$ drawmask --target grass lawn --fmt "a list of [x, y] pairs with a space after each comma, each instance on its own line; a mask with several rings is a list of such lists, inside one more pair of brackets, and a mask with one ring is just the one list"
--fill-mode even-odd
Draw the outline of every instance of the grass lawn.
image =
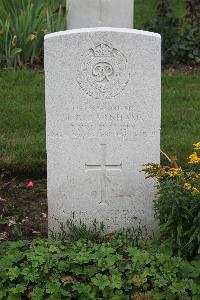
[[[37, 173], [41, 170], [46, 168], [45, 139], [45, 119], [44, 96], [44, 75], [27, 71], [15, 71], [1, 70], [0, 75], [0, 169], [9, 169], [13, 171], [35, 172]], [[180, 163], [191, 152], [192, 144], [200, 139], [199, 121], [200, 119], [200, 90], [199, 86], [200, 78], [200, 74], [192, 75], [180, 74], [174, 75], [163, 75], [162, 80], [162, 126], [161, 139], [162, 149], [169, 154], [177, 156]]]
[[24, 168], [29, 170], [37, 168], [44, 168], [46, 165], [45, 142], [45, 120], [44, 97], [44, 76], [40, 74], [36, 74], [29, 72], [18, 72], [14, 71], [2, 70], [0, 72], [0, 155], [0, 168], [23, 170]]
[[174, 75], [163, 75], [162, 80], [162, 119], [161, 142], [161, 148], [166, 152], [177, 157], [180, 165], [186, 164], [186, 157], [192, 150], [192, 144], [200, 140], [200, 127], [199, 123], [200, 117], [200, 88], [199, 84], [200, 80], [200, 74], [188, 75], [190, 74], [178, 74]]

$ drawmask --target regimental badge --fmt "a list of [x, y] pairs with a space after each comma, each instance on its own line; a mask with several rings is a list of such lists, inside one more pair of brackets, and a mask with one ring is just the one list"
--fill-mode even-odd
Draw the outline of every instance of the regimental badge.
[[123, 91], [127, 84], [129, 80], [128, 63], [126, 57], [119, 50], [115, 48], [109, 43], [102, 42], [91, 48], [87, 52], [81, 56], [77, 77], [77, 81], [83, 91], [88, 94], [88, 95], [97, 99], [109, 99], [114, 97]]

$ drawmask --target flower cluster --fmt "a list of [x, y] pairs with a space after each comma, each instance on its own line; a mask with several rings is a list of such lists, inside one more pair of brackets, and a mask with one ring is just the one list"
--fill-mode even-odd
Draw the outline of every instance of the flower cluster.
[[200, 142], [199, 142], [193, 145], [195, 150], [194, 151], [188, 158], [188, 164], [192, 166], [193, 167], [193, 171], [192, 169], [191, 172], [186, 173], [185, 180], [184, 185], [183, 183], [183, 188], [188, 191], [191, 191], [193, 196], [199, 196], [200, 194]]
[[200, 164], [200, 158], [197, 153], [198, 152], [194, 152], [189, 156], [188, 161], [188, 163], [191, 164], [195, 165], [196, 164]]
[[195, 144], [194, 145], [194, 150], [198, 150], [196, 151], [200, 150], [200, 142], [199, 142]]
[[162, 166], [159, 164], [155, 164], [151, 163], [153, 164], [147, 164], [145, 169], [143, 171], [148, 174], [147, 178], [155, 178], [159, 180], [161, 180], [169, 178], [174, 178], [182, 175], [182, 170], [180, 167], [174, 168], [176, 167]]
[[190, 191], [191, 189], [193, 196], [195, 196], [200, 195], [200, 189], [197, 188], [191, 185], [191, 183], [186, 182], [183, 184], [183, 188], [186, 190]]
[[177, 182], [179, 182], [181, 186], [184, 191], [192, 193], [193, 196], [200, 196], [200, 142], [194, 144], [194, 151], [188, 158], [188, 164], [192, 169], [188, 172], [184, 171], [182, 168], [177, 165], [176, 161], [169, 159], [168, 156], [163, 153], [170, 161], [170, 162], [172, 166], [171, 167], [167, 166], [162, 166], [158, 164], [147, 164], [145, 169], [143, 171], [148, 174], [147, 178], [151, 177], [156, 179], [160, 182], [167, 179], [172, 180], [177, 180]]
[[200, 151], [200, 142], [199, 142], [195, 144], [194, 145], [194, 151], [188, 158], [188, 163], [192, 165], [195, 165], [200, 164], [200, 158], [199, 153], [196, 152], [199, 151]]

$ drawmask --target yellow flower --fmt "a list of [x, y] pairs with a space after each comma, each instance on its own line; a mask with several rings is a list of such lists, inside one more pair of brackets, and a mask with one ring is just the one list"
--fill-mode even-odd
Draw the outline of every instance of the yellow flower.
[[36, 39], [37, 35], [37, 33], [36, 32], [32, 32], [29, 36], [29, 38], [32, 42], [33, 41]]
[[191, 154], [188, 159], [189, 160], [188, 163], [191, 164], [199, 164], [200, 162], [200, 158], [199, 158], [197, 153], [195, 152]]
[[16, 46], [17, 41], [17, 37], [18, 36], [14, 35], [12, 41], [12, 47], [15, 48]]
[[158, 169], [156, 174], [155, 175], [156, 178], [159, 179], [163, 179], [166, 173], [165, 169], [161, 167], [162, 168]]
[[189, 183], [184, 183], [183, 188], [186, 190], [190, 190], [191, 188], [191, 184]]
[[200, 195], [200, 190], [196, 189], [198, 188], [193, 187], [192, 190], [192, 194], [193, 196]]
[[171, 177], [179, 176], [181, 174], [182, 170], [181, 168], [170, 168], [166, 173]]
[[198, 173], [192, 172], [191, 172], [187, 173], [187, 174], [190, 180], [195, 181], [199, 179], [200, 179], [200, 174]]
[[44, 35], [46, 35], [48, 33], [48, 29], [43, 29], [41, 30]]
[[200, 150], [200, 142], [197, 143], [192, 145], [194, 145], [194, 150]]

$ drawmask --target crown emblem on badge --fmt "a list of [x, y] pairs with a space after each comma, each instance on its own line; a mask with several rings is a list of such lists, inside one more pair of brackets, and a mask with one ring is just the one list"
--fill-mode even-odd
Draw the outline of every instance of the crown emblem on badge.
[[98, 57], [108, 57], [112, 56], [113, 48], [107, 44], [103, 43], [102, 43], [100, 44], [99, 44], [94, 48], [92, 50], [95, 56]]
[[91, 46], [86, 49], [81, 56], [79, 62], [79, 67], [77, 71], [77, 82], [81, 89], [89, 96], [95, 99], [107, 100], [113, 98], [124, 90], [128, 83], [130, 74], [129, 75], [128, 62], [125, 56], [121, 51], [117, 49], [112, 41], [108, 41], [106, 34], [104, 37], [100, 36], [100, 38], [93, 40]]

